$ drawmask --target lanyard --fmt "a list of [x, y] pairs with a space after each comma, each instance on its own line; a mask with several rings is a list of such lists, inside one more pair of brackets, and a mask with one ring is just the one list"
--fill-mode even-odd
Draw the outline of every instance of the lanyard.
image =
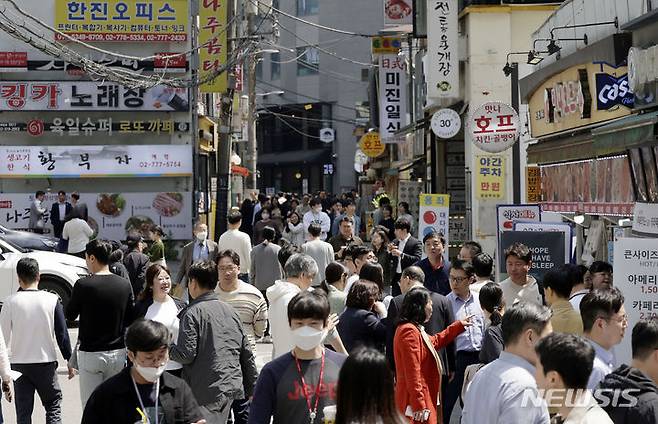
[[300, 363], [297, 357], [295, 357], [295, 361], [302, 385], [302, 389], [307, 405], [309, 411], [310, 423], [314, 423], [317, 413], [320, 396], [321, 387], [323, 383], [324, 370], [325, 364], [325, 353], [323, 349], [321, 360], [320, 376], [319, 377], [318, 385], [316, 386], [315, 395], [316, 396], [314, 406], [312, 409], [311, 404], [311, 399], [307, 396], [306, 389], [306, 385], [303, 373], [302, 372]]
[[[146, 408], [145, 408], [139, 391], [136, 383], [133, 377], [131, 375], [131, 379], [140, 405], [141, 413], [139, 409], [138, 411], [142, 417], [142, 422], [146, 424], [150, 424], [150, 420], [146, 414]], [[159, 420], [158, 412], [159, 390], [159, 378], [156, 384], [155, 410], [155, 424], [158, 424], [158, 418]]]

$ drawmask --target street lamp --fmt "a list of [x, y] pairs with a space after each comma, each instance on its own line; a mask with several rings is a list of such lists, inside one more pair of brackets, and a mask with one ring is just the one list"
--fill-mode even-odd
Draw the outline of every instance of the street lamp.
[[529, 50], [528, 55], [527, 64], [532, 65], [536, 65], [540, 63], [544, 59], [543, 57], [539, 55], [539, 53], [533, 50]]

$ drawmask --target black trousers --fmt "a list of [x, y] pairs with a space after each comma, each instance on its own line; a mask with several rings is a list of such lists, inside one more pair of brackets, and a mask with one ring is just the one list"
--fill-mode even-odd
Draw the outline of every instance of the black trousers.
[[401, 274], [399, 273], [395, 273], [393, 279], [391, 283], [392, 295], [394, 297], [400, 294], [401, 294], [401, 289], [399, 283], [401, 278]]
[[449, 422], [454, 406], [458, 399], [462, 389], [464, 378], [465, 369], [470, 365], [479, 363], [479, 351], [457, 351], [455, 358], [455, 377], [449, 384], [447, 389], [443, 407], [444, 417], [444, 422]]
[[233, 419], [232, 424], [247, 424], [249, 416], [249, 412], [250, 402], [248, 399], [237, 399], [233, 401], [231, 408], [233, 413]]
[[16, 408], [17, 424], [31, 424], [34, 404], [34, 397], [35, 389], [39, 396], [46, 412], [46, 424], [61, 424], [61, 406], [62, 394], [57, 377], [57, 362], [51, 362], [49, 363], [23, 364], [11, 364], [11, 368], [22, 373], [22, 376], [14, 382]]

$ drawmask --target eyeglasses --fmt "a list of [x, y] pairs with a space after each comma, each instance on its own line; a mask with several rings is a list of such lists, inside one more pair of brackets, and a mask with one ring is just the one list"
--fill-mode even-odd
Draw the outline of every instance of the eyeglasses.
[[465, 281], [467, 281], [471, 278], [469, 277], [456, 277], [450, 276], [449, 279], [452, 283], [453, 282], [460, 284]]

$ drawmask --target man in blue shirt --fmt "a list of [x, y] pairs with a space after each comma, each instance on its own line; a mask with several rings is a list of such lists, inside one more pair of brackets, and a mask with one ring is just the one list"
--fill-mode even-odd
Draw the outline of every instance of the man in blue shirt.
[[445, 260], [444, 255], [446, 241], [443, 235], [434, 230], [423, 237], [423, 243], [427, 257], [415, 263], [414, 265], [420, 267], [425, 276], [424, 286], [431, 291], [447, 296], [451, 290], [449, 282], [449, 274], [451, 263]]

